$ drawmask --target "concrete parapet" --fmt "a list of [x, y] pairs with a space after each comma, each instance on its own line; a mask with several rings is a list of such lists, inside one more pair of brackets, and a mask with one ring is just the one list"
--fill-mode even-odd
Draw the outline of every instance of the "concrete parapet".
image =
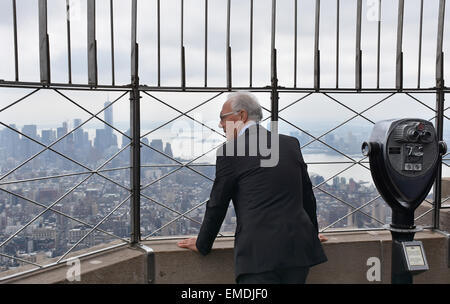
[[[316, 284], [327, 283], [335, 284], [344, 283], [390, 283], [391, 251], [391, 237], [389, 231], [371, 231], [367, 232], [339, 232], [326, 234], [329, 240], [323, 244], [329, 262], [311, 268], [307, 282]], [[176, 239], [168, 240], [154, 240], [142, 242], [145, 246], [150, 247], [154, 253], [154, 283], [159, 284], [183, 283], [198, 284], [234, 284], [233, 237], [224, 237], [216, 240], [211, 254], [205, 257], [193, 252], [178, 248]], [[3, 281], [3, 283], [132, 283], [148, 283], [147, 260], [147, 253], [141, 249], [127, 246], [123, 246], [80, 259], [81, 281], [69, 282], [66, 277], [70, 266], [63, 264], [22, 275]], [[448, 267], [449, 243], [448, 237], [439, 232], [425, 231], [417, 233], [415, 239], [423, 242], [430, 270], [414, 277], [414, 283], [450, 283], [450, 268]], [[370, 257], [378, 258], [380, 262], [380, 281], [368, 282], [367, 273], [370, 267], [367, 263]]]

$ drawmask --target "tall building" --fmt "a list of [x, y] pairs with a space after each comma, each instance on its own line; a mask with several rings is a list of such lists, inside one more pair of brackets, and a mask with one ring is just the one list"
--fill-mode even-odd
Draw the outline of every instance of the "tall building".
[[66, 122], [64, 122], [62, 126], [63, 127], [58, 127], [57, 130], [57, 137], [58, 139], [62, 137], [67, 134], [68, 130], [68, 127]]
[[[7, 157], [14, 157], [14, 158], [20, 155], [21, 150], [20, 139], [19, 134], [8, 128], [6, 128], [0, 132], [2, 132], [2, 140], [1, 145], [5, 148]], [[17, 130], [16, 125], [14, 124], [10, 124], [9, 127], [13, 129]]]
[[42, 139], [42, 143], [46, 145], [48, 145], [55, 141], [56, 139], [56, 134], [55, 130], [49, 129], [47, 130], [42, 130], [42, 134], [41, 135]]
[[[102, 137], [98, 139], [97, 138], [95, 140], [95, 144], [94, 144], [97, 149], [107, 149], [112, 146], [117, 147], [117, 136], [113, 133], [113, 129], [109, 126], [105, 124], [103, 131], [100, 131], [98, 128], [96, 131], [96, 138], [97, 136], [97, 134]], [[104, 121], [110, 125], [113, 126], [113, 112], [112, 105], [105, 110], [104, 111]], [[108, 101], [103, 104], [105, 108], [111, 104], [112, 103]]]
[[[104, 119], [108, 124], [113, 125], [113, 110], [112, 106], [108, 106], [112, 103], [109, 101], [108, 101], [104, 103], [104, 108], [109, 107], [105, 110], [104, 111]], [[106, 125], [105, 128], [107, 127]]]
[[165, 154], [171, 157], [173, 157], [173, 153], [172, 150], [171, 145], [170, 143], [166, 143], [164, 151]]
[[74, 120], [74, 128], [76, 128], [81, 125], [82, 120], [78, 118], [77, 118], [75, 119]]
[[37, 133], [37, 126], [35, 125], [24, 125], [22, 129], [22, 133], [23, 133], [28, 136], [34, 139], [36, 139], [38, 138]]
[[[84, 144], [83, 140], [84, 136], [82, 127], [80, 127], [73, 132], [74, 134], [74, 144], [75, 148], [82, 149], [84, 148]], [[74, 120], [74, 124], [73, 122], [74, 129], [80, 126], [81, 124], [81, 119], [77, 119], [79, 118], [75, 119]]]
[[153, 139], [150, 144], [150, 146], [154, 148], [159, 151], [163, 152], [163, 143], [161, 139]]
[[[38, 149], [37, 144], [28, 138], [24, 136], [22, 136], [22, 143], [23, 153], [27, 156], [31, 156], [32, 154], [36, 153]], [[33, 139], [38, 140], [39, 140], [37, 133], [37, 126], [35, 125], [24, 125], [22, 129], [22, 133]]]
[[107, 142], [107, 134], [105, 129], [96, 129], [96, 135], [94, 141], [94, 146], [98, 151], [102, 151], [106, 149], [108, 147]]

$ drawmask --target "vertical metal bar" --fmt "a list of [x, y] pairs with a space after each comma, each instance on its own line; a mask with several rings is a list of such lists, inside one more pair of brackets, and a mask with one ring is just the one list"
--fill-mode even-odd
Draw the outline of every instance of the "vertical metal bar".
[[47, 26], [47, 0], [39, 0], [39, 42], [40, 64], [40, 78], [42, 83], [49, 84], [51, 80], [50, 77], [50, 61], [49, 44], [49, 40]]
[[[271, 121], [278, 121], [279, 107], [279, 98], [278, 89], [277, 68], [277, 50], [273, 48], [272, 55], [272, 75], [271, 88], [272, 86], [271, 93]], [[277, 0], [272, 0], [275, 1]]]
[[[438, 140], [443, 140], [443, 127], [444, 105], [445, 100], [444, 83], [444, 77], [443, 70], [444, 68], [443, 39], [445, 11], [445, 0], [440, 0], [439, 9], [437, 42], [436, 65], [436, 87], [437, 91], [436, 102], [436, 109], [437, 113], [435, 122]], [[440, 223], [440, 217], [442, 181], [442, 157], [439, 157], [439, 163], [433, 192], [434, 196], [434, 205], [433, 226], [435, 229], [439, 229]]]
[[362, 84], [362, 60], [361, 55], [362, 57], [361, 44], [361, 27], [362, 19], [361, 21], [362, 15], [362, 0], [358, 0], [357, 3], [357, 10], [356, 31], [356, 48], [355, 53], [356, 57], [355, 66], [355, 88], [360, 91]]
[[19, 80], [18, 58], [18, 52], [17, 33], [17, 17], [16, 4], [16, 0], [12, 0], [13, 12], [13, 20], [14, 40], [14, 52], [15, 72], [15, 81], [18, 82]]
[[67, 38], [67, 42], [68, 62], [68, 83], [71, 84], [72, 82], [72, 76], [71, 57], [71, 33], [70, 14], [70, 1], [66, 0], [66, 24]]
[[185, 89], [186, 85], [186, 74], [185, 57], [185, 48], [184, 45], [181, 49], [181, 86], [183, 90]]
[[254, 1], [252, 0], [250, 0], [250, 55], [249, 62], [250, 60], [249, 67], [249, 86], [252, 87], [253, 77], [253, 25], [254, 5]]
[[158, 0], [157, 3], [157, 77], [158, 87], [162, 86], [161, 85], [161, 57], [160, 38], [160, 0]]
[[140, 97], [140, 93], [138, 87], [139, 83], [134, 83], [132, 91], [130, 93], [130, 127], [132, 140], [130, 153], [131, 171], [130, 177], [131, 193], [131, 207], [130, 211], [131, 217], [131, 239], [130, 237], [131, 244], [135, 244], [139, 242], [141, 237], [140, 224]]
[[208, 0], [205, 0], [205, 24], [204, 43], [205, 54], [204, 63], [204, 86], [207, 87], [207, 64], [208, 46]]
[[401, 90], [403, 86], [403, 54], [402, 50], [403, 30], [404, 5], [404, 0], [399, 0], [398, 5], [398, 13], [397, 36], [397, 41], [396, 64], [396, 89]]
[[131, 217], [131, 233], [130, 240], [132, 245], [139, 243], [141, 238], [140, 223], [140, 164], [140, 99], [138, 65], [138, 57], [139, 52], [136, 34], [137, 26], [137, 0], [133, 0], [132, 5], [132, 18], [131, 39], [132, 46], [131, 63], [132, 67], [131, 72], [132, 89], [130, 93], [130, 133], [132, 140], [130, 154], [131, 170], [130, 174], [131, 196], [131, 207], [130, 211]]
[[276, 27], [276, 0], [272, 0], [272, 19], [271, 42], [271, 88], [272, 86], [271, 93], [271, 121], [278, 121], [279, 103], [278, 87], [277, 70], [277, 52], [275, 43]]
[[336, 23], [336, 78], [336, 88], [339, 88], [339, 59], [340, 51], [339, 53], [340, 41], [340, 0], [337, 0], [336, 14], [337, 18]]
[[297, 22], [298, 17], [297, 15], [298, 5], [298, 1], [296, 0], [294, 0], [294, 88], [298, 87], [297, 86], [297, 25], [298, 27]]
[[[276, 40], [276, 0], [272, 0], [272, 9], [271, 28], [271, 51], [273, 52], [276, 48], [275, 42]], [[272, 65], [271, 64], [272, 68], [274, 67], [273, 63]], [[272, 60], [274, 59], [272, 56]]]
[[96, 3], [95, 0], [88, 0], [87, 5], [87, 20], [88, 54], [88, 81], [89, 85], [96, 86], [98, 82], [97, 73], [97, 53], [96, 36], [95, 7]]
[[[442, 192], [442, 158], [440, 155], [438, 161], [439, 162], [437, 171], [436, 175], [436, 179], [433, 191], [434, 201], [434, 208], [433, 221], [432, 225], [435, 229], [439, 229], [440, 223], [440, 215]], [[438, 87], [436, 95], [436, 117], [435, 122], [438, 140], [443, 141], [443, 122], [445, 97], [444, 86], [444, 80], [442, 79], [438, 82], [440, 82], [441, 87]], [[439, 64], [441, 64], [441, 69], [443, 69], [443, 61]]]
[[231, 91], [232, 85], [232, 66], [231, 51], [231, 47], [228, 47], [227, 50], [226, 62], [227, 70], [227, 87], [229, 91]]
[[436, 85], [438, 88], [443, 87], [443, 83], [439, 83], [444, 80], [443, 69], [443, 44], [444, 38], [443, 36], [444, 32], [445, 10], [445, 0], [440, 0], [439, 9], [438, 26], [437, 41], [436, 64]]
[[184, 45], [184, 0], [181, 0], [180, 19], [181, 17], [180, 28], [180, 44], [182, 48]]
[[186, 81], [185, 62], [185, 56], [184, 37], [184, 0], [181, 0], [181, 20], [180, 37], [181, 65], [181, 86], [184, 90], [186, 85]]
[[110, 21], [111, 47], [111, 68], [112, 84], [114, 87], [115, 83], [115, 65], [114, 38], [114, 17], [113, 0], [110, 0]]
[[230, 32], [231, 6], [231, 1], [229, 0], [227, 2], [227, 19], [226, 40], [227, 49], [226, 54], [226, 59], [227, 75], [226, 73], [227, 79], [227, 86], [228, 90], [231, 90], [232, 84], [232, 77], [231, 56], [230, 36]]
[[318, 91], [320, 87], [320, 58], [319, 41], [319, 37], [320, 15], [320, 0], [316, 0], [315, 13], [315, 30], [314, 51], [314, 87], [316, 91]]
[[137, 40], [137, 0], [132, 0], [131, 21], [131, 77], [132, 83], [134, 83], [139, 80], [138, 79], [138, 60], [137, 47], [138, 49]]
[[383, 0], [379, 0], [378, 5], [378, 21], [377, 40], [377, 88], [381, 87], [380, 86], [380, 51], [381, 31], [381, 11], [382, 5], [381, 1]]
[[419, 41], [418, 60], [418, 73], [417, 88], [420, 88], [421, 76], [421, 68], [422, 50], [422, 46], [423, 26], [423, 4], [424, 4], [423, 0], [421, 0], [420, 14], [420, 18], [419, 37]]

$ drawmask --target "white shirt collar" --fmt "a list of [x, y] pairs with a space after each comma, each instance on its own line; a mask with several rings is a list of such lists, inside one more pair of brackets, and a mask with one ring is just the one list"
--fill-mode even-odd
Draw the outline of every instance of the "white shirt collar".
[[245, 130], [249, 128], [251, 126], [256, 124], [256, 122], [252, 120], [248, 121], [240, 131], [238, 135], [238, 136], [242, 136], [240, 135], [244, 134]]

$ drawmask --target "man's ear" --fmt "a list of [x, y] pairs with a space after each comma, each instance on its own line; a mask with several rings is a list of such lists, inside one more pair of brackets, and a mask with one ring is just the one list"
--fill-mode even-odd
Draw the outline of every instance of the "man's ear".
[[244, 110], [240, 112], [242, 113], [241, 115], [241, 119], [244, 123], [247, 122], [248, 118], [248, 114], [247, 111]]

